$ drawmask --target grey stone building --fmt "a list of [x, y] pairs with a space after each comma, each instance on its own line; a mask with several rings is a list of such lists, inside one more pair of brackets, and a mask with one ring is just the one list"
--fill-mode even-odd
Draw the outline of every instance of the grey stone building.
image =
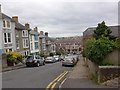
[[25, 26], [20, 23], [19, 24], [18, 16], [14, 16], [13, 15], [12, 20], [15, 21], [15, 29], [14, 27], [15, 31], [15, 38], [16, 44], [15, 42], [16, 46], [16, 51], [23, 54], [23, 55], [27, 55], [30, 54], [30, 45], [29, 36], [31, 28], [30, 30], [29, 25], [30, 24], [25, 24]]
[[12, 51], [16, 51], [16, 47], [15, 36], [15, 23], [10, 17], [5, 14], [1, 12], [1, 6], [0, 8], [0, 38], [1, 40], [0, 47], [2, 50], [0, 52], [2, 51], [2, 53], [4, 53]]

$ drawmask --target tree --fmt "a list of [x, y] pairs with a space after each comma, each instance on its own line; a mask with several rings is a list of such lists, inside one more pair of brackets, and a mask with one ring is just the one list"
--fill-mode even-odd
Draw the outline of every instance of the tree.
[[110, 37], [110, 35], [112, 32], [105, 24], [104, 20], [102, 23], [99, 23], [96, 29], [95, 31], [94, 29], [94, 37], [97, 39], [101, 38], [101, 36], [108, 37]]

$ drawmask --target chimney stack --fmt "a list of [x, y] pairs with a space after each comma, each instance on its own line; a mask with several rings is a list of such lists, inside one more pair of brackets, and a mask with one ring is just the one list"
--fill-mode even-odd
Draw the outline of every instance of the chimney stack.
[[38, 28], [36, 26], [33, 30], [37, 32], [38, 32]]
[[49, 37], [48, 36], [48, 32], [45, 32], [45, 36]]
[[43, 35], [43, 31], [40, 31], [40, 35]]
[[12, 19], [16, 22], [18, 22], [18, 16], [13, 16]]
[[25, 27], [30, 28], [30, 26], [27, 22], [25, 25]]

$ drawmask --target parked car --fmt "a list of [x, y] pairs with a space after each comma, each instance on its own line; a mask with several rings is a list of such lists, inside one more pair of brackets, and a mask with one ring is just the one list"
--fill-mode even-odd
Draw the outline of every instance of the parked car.
[[39, 67], [41, 65], [45, 65], [45, 61], [44, 58], [37, 55], [30, 55], [29, 57], [28, 55], [26, 62], [26, 66], [35, 66]]
[[74, 58], [70, 56], [66, 57], [65, 57], [63, 61], [62, 59], [62, 66], [70, 65], [73, 66], [77, 63], [76, 62], [75, 58]]
[[59, 58], [60, 62], [62, 60], [64, 60], [65, 56], [60, 56]]
[[45, 62], [52, 62], [52, 63], [56, 62], [55, 58], [53, 57], [47, 57], [45, 60]]
[[54, 57], [56, 61], [59, 61], [59, 56], [58, 55], [54, 55], [56, 56], [52, 56]]

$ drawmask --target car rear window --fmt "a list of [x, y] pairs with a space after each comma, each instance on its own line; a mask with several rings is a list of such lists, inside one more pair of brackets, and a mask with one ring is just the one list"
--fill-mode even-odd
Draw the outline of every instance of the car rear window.
[[72, 58], [65, 58], [65, 60], [72, 60]]
[[33, 56], [29, 56], [28, 55], [27, 60], [33, 59]]
[[48, 57], [45, 59], [52, 59], [54, 57]]

